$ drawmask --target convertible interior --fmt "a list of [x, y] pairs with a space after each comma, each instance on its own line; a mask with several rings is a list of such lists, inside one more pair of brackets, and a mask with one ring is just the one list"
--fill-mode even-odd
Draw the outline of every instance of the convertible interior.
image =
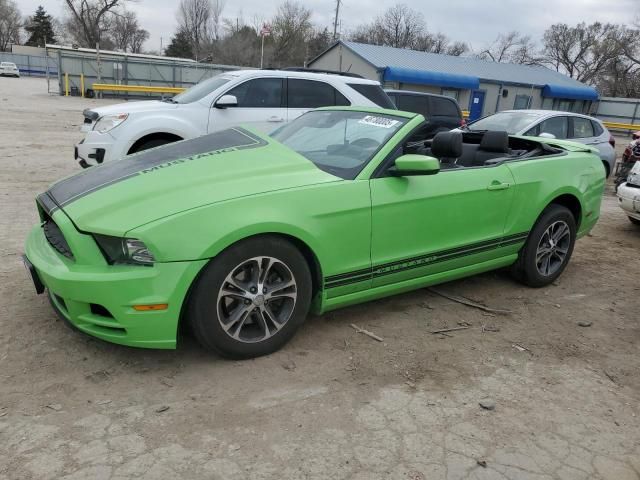
[[514, 137], [510, 137], [506, 131], [465, 132], [455, 131], [437, 133], [431, 140], [417, 140], [415, 135], [404, 144], [403, 154], [415, 154], [435, 157], [440, 161], [442, 170], [458, 168], [481, 167], [494, 165], [509, 160], [530, 158], [559, 153], [561, 151], [548, 145], [530, 140]]

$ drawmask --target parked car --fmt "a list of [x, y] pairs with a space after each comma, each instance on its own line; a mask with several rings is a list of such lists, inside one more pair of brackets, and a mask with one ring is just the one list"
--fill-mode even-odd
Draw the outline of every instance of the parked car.
[[75, 156], [83, 167], [97, 164], [178, 140], [192, 138], [240, 124], [245, 124], [266, 132], [296, 118], [310, 109], [323, 106], [379, 106], [393, 109], [393, 104], [377, 82], [349, 73], [334, 74], [302, 69], [283, 70], [243, 70], [226, 72], [206, 80], [172, 98], [162, 101], [156, 100], [125, 103], [85, 110], [82, 130], [86, 132], [86, 137], [75, 148]]
[[437, 133], [443, 131], [448, 131], [459, 127], [465, 124], [460, 107], [455, 99], [446, 96], [420, 92], [385, 89], [385, 91], [399, 110], [422, 114], [426, 120], [424, 133], [426, 139], [431, 138]]
[[633, 224], [640, 226], [640, 161], [636, 161], [630, 172], [626, 182], [621, 184], [617, 190], [617, 194], [620, 206]]
[[[37, 198], [40, 221], [27, 238], [24, 260], [39, 294], [47, 290], [54, 309], [77, 329], [108, 341], [137, 347], [175, 348], [180, 318], [189, 323], [201, 345], [230, 357], [245, 358], [274, 352], [291, 338], [311, 309], [316, 313], [507, 266], [525, 284], [539, 288], [554, 281], [567, 265], [576, 239], [590, 231], [598, 220], [605, 178], [595, 148], [559, 140], [509, 137], [506, 132], [466, 133], [441, 131], [431, 142], [417, 141], [414, 135], [425, 124], [422, 115], [389, 109], [334, 107], [309, 112], [269, 136], [236, 127], [135, 155], [61, 180]], [[456, 161], [468, 145], [482, 165], [468, 169]]]
[[632, 141], [628, 144], [623, 153], [620, 160], [616, 165], [615, 171], [614, 182], [616, 189], [627, 180], [631, 170], [636, 163], [640, 161], [640, 131], [631, 133]]
[[608, 177], [613, 170], [615, 163], [615, 139], [599, 119], [584, 115], [568, 112], [541, 110], [506, 110], [485, 117], [474, 122], [469, 123], [465, 128], [471, 131], [488, 130], [505, 130], [511, 135], [542, 136], [549, 138], [566, 139], [595, 147], [598, 151]]
[[0, 76], [9, 76], [20, 77], [20, 73], [18, 68], [15, 63], [9, 62], [0, 62]]

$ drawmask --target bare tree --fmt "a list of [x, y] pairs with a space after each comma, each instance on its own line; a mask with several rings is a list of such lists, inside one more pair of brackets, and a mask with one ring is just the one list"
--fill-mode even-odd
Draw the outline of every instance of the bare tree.
[[301, 3], [287, 0], [280, 5], [272, 22], [272, 34], [270, 41], [273, 48], [273, 54], [268, 64], [273, 66], [296, 65], [302, 65], [306, 56], [306, 44], [312, 32], [312, 25], [310, 19], [312, 12]]
[[21, 30], [22, 24], [22, 16], [16, 3], [12, 0], [0, 0], [0, 51], [4, 51], [8, 49], [10, 45], [20, 43]]
[[460, 55], [468, 51], [468, 46], [462, 42], [453, 42], [445, 35], [441, 33], [432, 33], [427, 30], [422, 14], [403, 4], [398, 4], [388, 9], [369, 24], [360, 25], [350, 36], [350, 40], [362, 43], [390, 46], [398, 48], [409, 48], [422, 51], [455, 55]]
[[374, 23], [376, 29], [379, 33], [382, 43], [393, 47], [402, 48], [410, 48], [414, 46], [419, 38], [423, 33], [425, 29], [425, 25], [423, 17], [421, 13], [411, 9], [406, 4], [399, 4], [386, 10], [382, 15], [378, 17]]
[[363, 43], [390, 46], [398, 48], [413, 48], [419, 41], [425, 29], [425, 24], [421, 13], [413, 10], [403, 4], [397, 4], [384, 12], [375, 19], [372, 23], [368, 24], [360, 25], [351, 36], [351, 40]]
[[589, 25], [582, 23], [572, 27], [565, 24], [554, 24], [544, 33], [544, 47], [545, 61], [553, 66], [556, 70], [564, 72], [573, 78], [586, 83], [593, 83], [600, 72], [604, 71], [608, 64], [618, 57], [620, 53], [619, 30], [617, 26], [610, 24], [602, 24], [598, 22]]
[[181, 0], [178, 10], [178, 17], [179, 29], [188, 35], [192, 44], [192, 50], [197, 59], [200, 54], [204, 45], [209, 40], [210, 26], [213, 14], [211, 0]]
[[536, 46], [530, 36], [522, 35], [516, 31], [512, 31], [505, 34], [499, 35], [493, 43], [477, 54], [477, 58], [498, 62], [525, 64], [528, 65], [540, 64], [542, 60], [536, 53]]
[[85, 47], [92, 48], [103, 39], [103, 34], [109, 30], [110, 21], [109, 14], [113, 12], [117, 7], [123, 4], [129, 0], [65, 0], [66, 6], [71, 18], [67, 22], [67, 26], [71, 34], [80, 45]]
[[148, 39], [150, 35], [148, 31], [139, 27], [133, 34], [130, 39], [128, 47], [131, 53], [142, 53], [142, 49], [144, 44]]
[[110, 36], [114, 43], [116, 48], [125, 52], [126, 52], [129, 47], [131, 40], [135, 33], [139, 28], [137, 17], [135, 13], [131, 11], [124, 10], [113, 18], [112, 27], [110, 30]]
[[459, 56], [467, 52], [469, 48], [465, 42], [452, 42], [444, 33], [436, 33], [426, 32], [419, 36], [413, 46], [413, 49], [433, 53], [444, 54], [456, 56]]
[[222, 19], [222, 14], [227, 0], [212, 0], [211, 7], [211, 29], [213, 36], [213, 40], [217, 41], [221, 38], [222, 32], [222, 27], [221, 23]]

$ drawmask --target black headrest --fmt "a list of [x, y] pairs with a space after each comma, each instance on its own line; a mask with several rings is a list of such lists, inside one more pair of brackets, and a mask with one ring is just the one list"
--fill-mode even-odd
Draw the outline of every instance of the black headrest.
[[431, 151], [432, 155], [438, 158], [457, 158], [461, 156], [463, 147], [462, 133], [458, 131], [452, 131], [448, 132], [439, 132], [434, 137], [431, 144]]
[[488, 131], [484, 133], [484, 134], [480, 144], [479, 149], [485, 151], [501, 153], [509, 153], [509, 139], [507, 131]]

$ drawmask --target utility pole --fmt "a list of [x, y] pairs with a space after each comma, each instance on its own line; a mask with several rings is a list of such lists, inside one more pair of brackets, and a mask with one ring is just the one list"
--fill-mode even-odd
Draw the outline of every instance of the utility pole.
[[339, 18], [339, 13], [340, 5], [342, 0], [336, 0], [335, 16], [334, 21], [333, 36], [333, 40], [336, 41], [338, 36], [337, 31], [338, 22]]

